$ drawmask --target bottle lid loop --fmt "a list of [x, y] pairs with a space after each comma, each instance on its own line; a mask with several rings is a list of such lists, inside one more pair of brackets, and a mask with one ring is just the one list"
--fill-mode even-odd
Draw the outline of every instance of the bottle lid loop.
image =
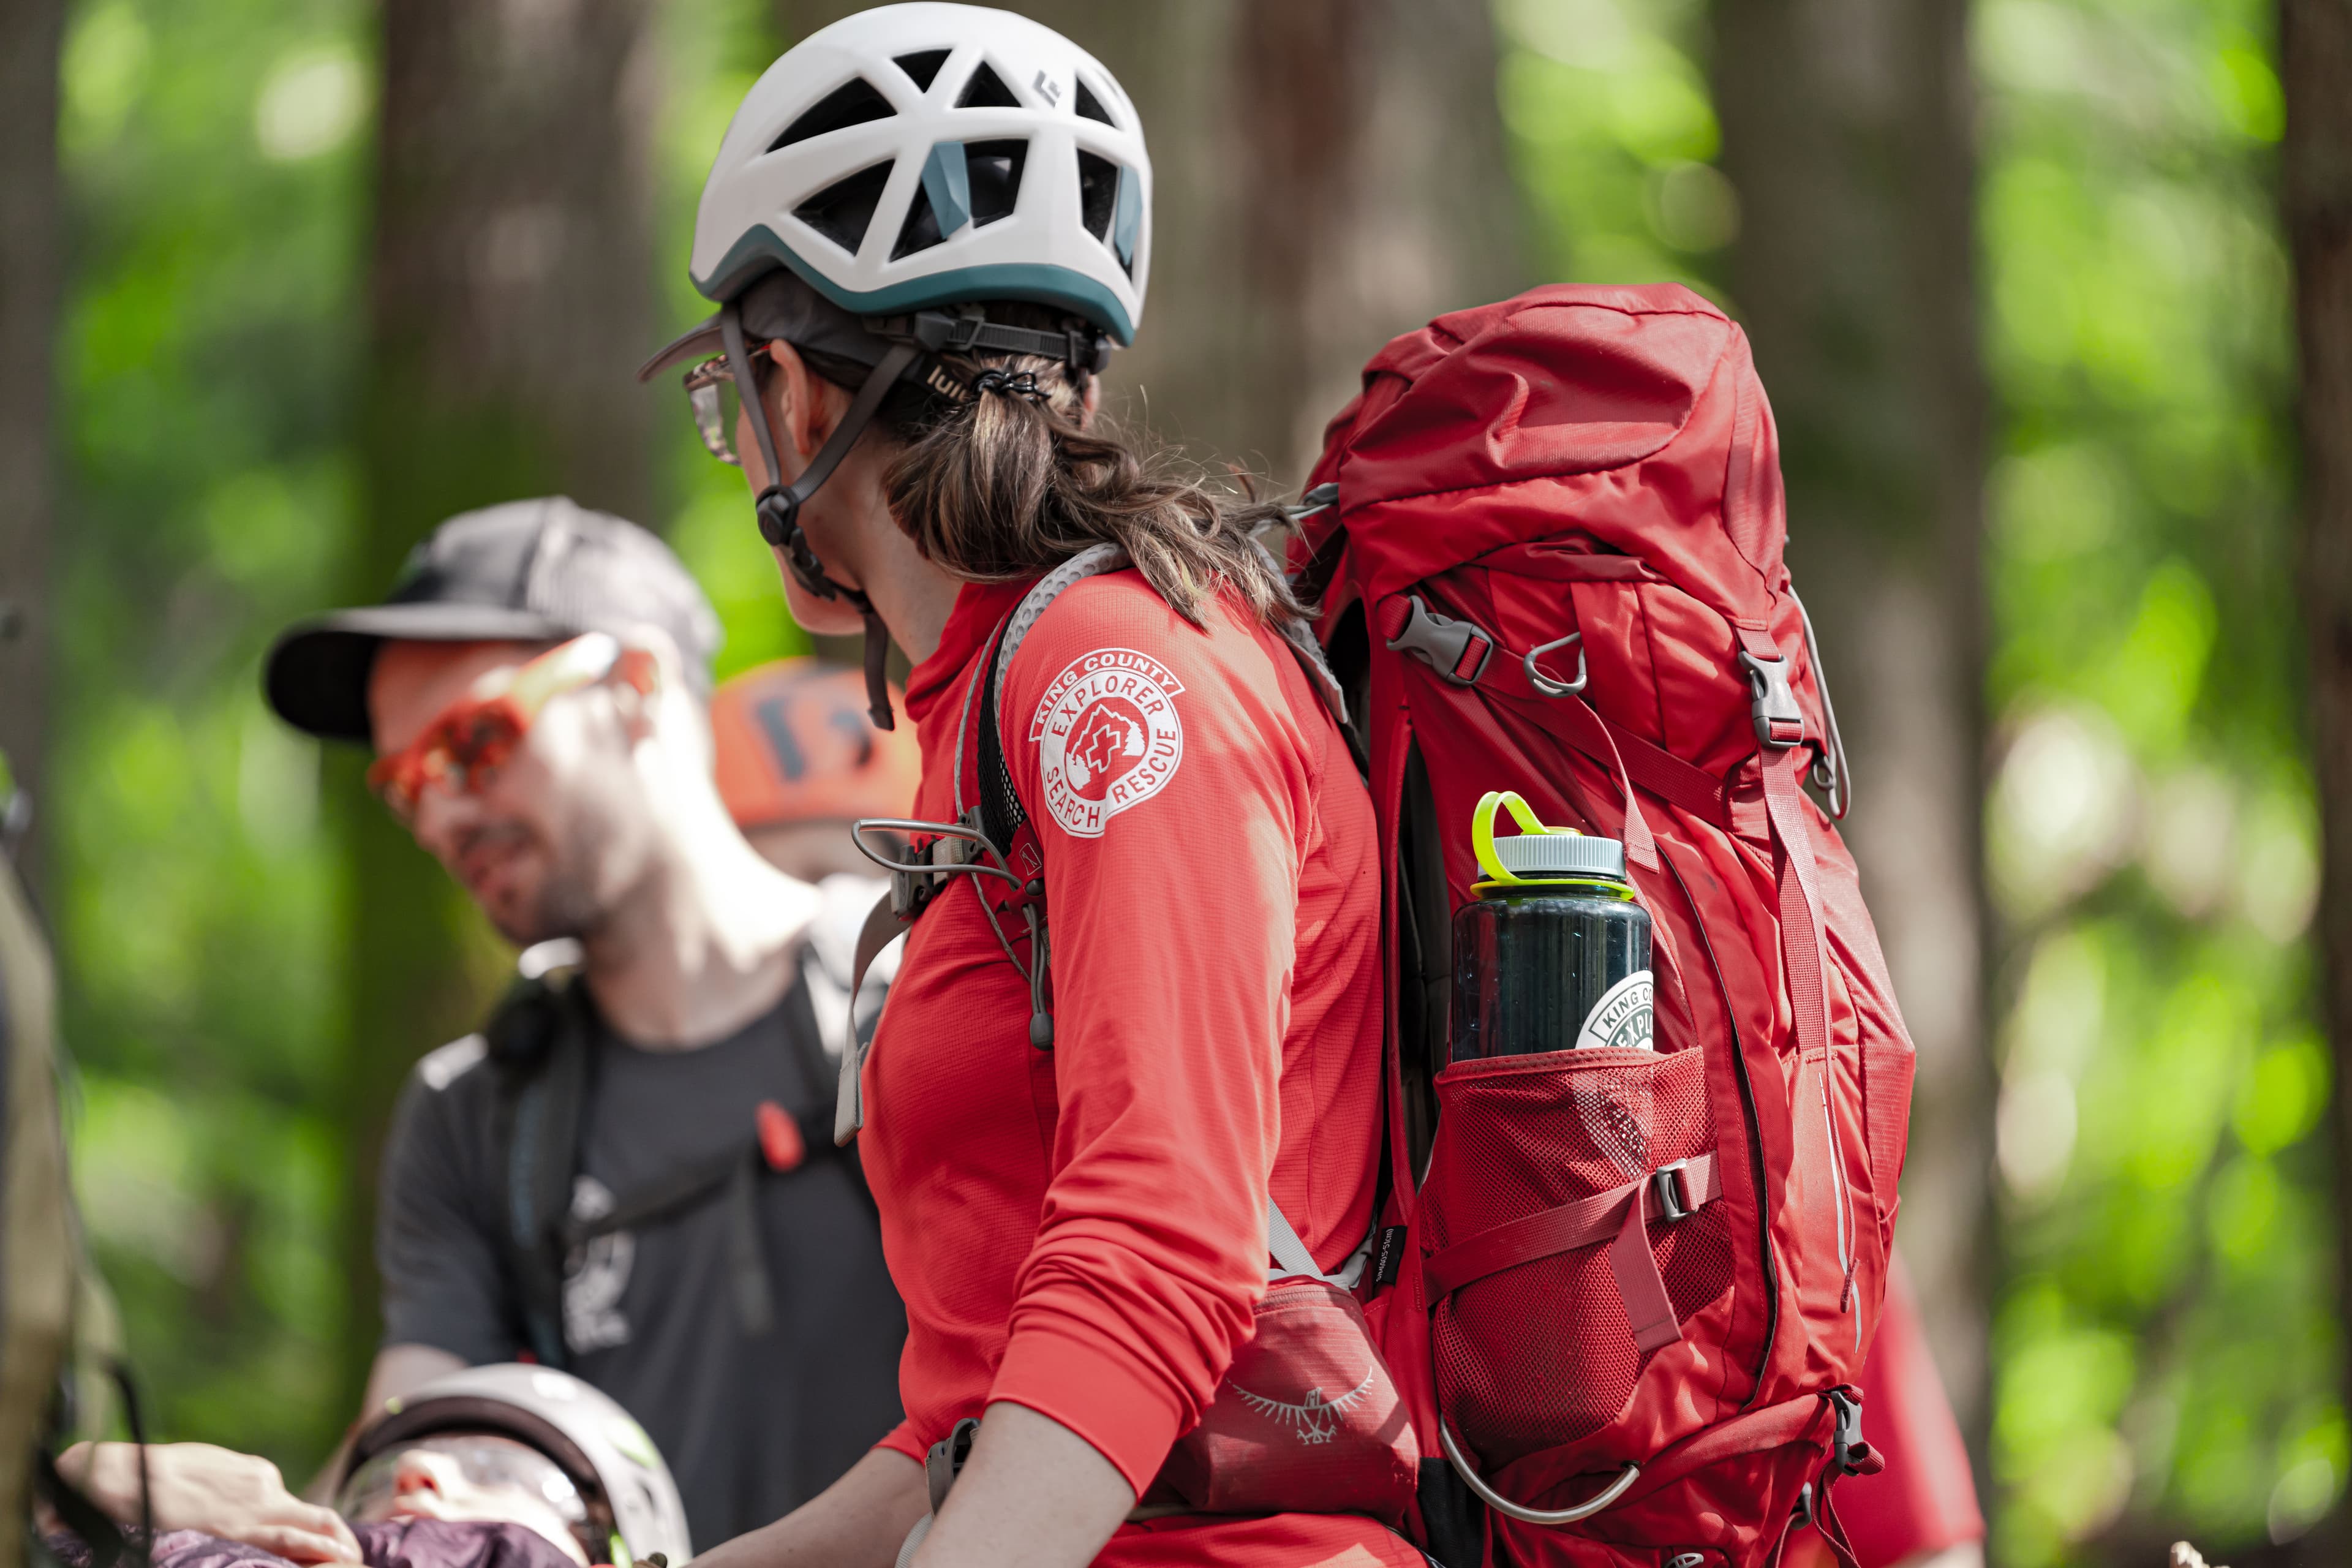
[[[1486, 883], [1503, 887], [1522, 886], [1570, 879], [1598, 879], [1622, 883], [1625, 876], [1624, 848], [1619, 840], [1582, 835], [1574, 829], [1544, 826], [1522, 796], [1512, 791], [1491, 791], [1483, 795], [1473, 814], [1473, 847]], [[1497, 841], [1494, 831], [1497, 815], [1507, 809], [1520, 827], [1519, 834]]]

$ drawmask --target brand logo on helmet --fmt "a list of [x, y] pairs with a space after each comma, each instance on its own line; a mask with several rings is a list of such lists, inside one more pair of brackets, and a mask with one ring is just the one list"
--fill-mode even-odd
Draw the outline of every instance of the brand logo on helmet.
[[1328, 1400], [1319, 1387], [1309, 1388], [1297, 1402], [1286, 1402], [1252, 1392], [1228, 1381], [1226, 1386], [1252, 1410], [1276, 1424], [1289, 1426], [1299, 1444], [1312, 1446], [1331, 1442], [1337, 1435], [1343, 1417], [1367, 1398], [1374, 1379], [1370, 1371], [1353, 1390]]
[[1182, 731], [1173, 699], [1184, 688], [1161, 662], [1135, 650], [1110, 647], [1074, 658], [1050, 683], [1034, 713], [1029, 739], [1038, 744], [1046, 805], [1055, 820], [1073, 837], [1098, 837], [1110, 816], [1142, 803], [1167, 784], [1181, 759]]

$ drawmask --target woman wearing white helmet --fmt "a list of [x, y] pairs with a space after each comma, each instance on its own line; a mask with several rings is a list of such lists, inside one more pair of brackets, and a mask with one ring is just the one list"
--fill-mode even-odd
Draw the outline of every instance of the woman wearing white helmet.
[[[1367, 1490], [1316, 1461], [1363, 1450], [1355, 1425], [1404, 1426], [1370, 1347], [1323, 1389], [1240, 1386], [1270, 1277], [1354, 1282], [1375, 1207], [1381, 1031], [1374, 821], [1286, 584], [1249, 531], [1281, 516], [1155, 471], [1095, 421], [1098, 371], [1139, 322], [1150, 259], [1150, 170], [1134, 108], [1102, 65], [1053, 31], [1008, 13], [926, 3], [869, 10], [814, 34], [772, 67], [737, 112], [702, 198], [691, 266], [719, 313], [656, 357], [646, 374], [679, 364], [707, 443], [746, 470], [796, 619], [818, 634], [866, 629], [876, 721], [893, 721], [880, 668], [885, 633], [916, 661], [904, 695], [924, 756], [914, 863], [898, 881], [910, 941], [870, 1054], [845, 1078], [843, 1135], [855, 1129], [910, 1327], [899, 1380], [908, 1419], [833, 1489], [781, 1522], [698, 1558], [714, 1568], [911, 1561], [925, 1564], [1422, 1562], [1372, 1516], [1399, 1516], [1397, 1440], [1372, 1442], [1388, 1472]], [[1258, 1441], [1299, 1478], [1270, 1488], [1229, 1460]], [[1265, 1414], [1257, 1440], [1228, 1424], [1236, 1409]]]

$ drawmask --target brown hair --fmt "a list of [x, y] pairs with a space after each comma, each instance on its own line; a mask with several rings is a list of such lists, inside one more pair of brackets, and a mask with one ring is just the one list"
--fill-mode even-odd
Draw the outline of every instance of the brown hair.
[[[1282, 507], [1204, 485], [1164, 452], [1145, 452], [1099, 417], [1084, 426], [1087, 374], [1043, 357], [982, 352], [940, 357], [949, 370], [971, 385], [986, 371], [1034, 379], [1034, 395], [990, 390], [957, 405], [903, 383], [884, 404], [875, 423], [904, 448], [886, 474], [885, 491], [893, 517], [928, 559], [965, 581], [1002, 582], [1041, 574], [1098, 542], [1117, 543], [1166, 603], [1194, 626], [1203, 625], [1203, 603], [1229, 589], [1263, 622], [1302, 618], [1307, 613], [1254, 534], [1260, 528], [1287, 524]], [[991, 320], [1060, 331], [1061, 316], [1040, 306], [992, 305]], [[816, 374], [854, 389], [863, 379], [863, 368], [803, 352]]]

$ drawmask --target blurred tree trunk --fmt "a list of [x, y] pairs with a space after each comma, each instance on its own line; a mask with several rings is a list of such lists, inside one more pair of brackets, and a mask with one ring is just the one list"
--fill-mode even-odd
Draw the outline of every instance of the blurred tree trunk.
[[[410, 548], [447, 515], [482, 505], [552, 491], [643, 521], [651, 515], [650, 399], [631, 377], [654, 333], [647, 163], [655, 79], [648, 0], [401, 0], [383, 6], [382, 107], [369, 300], [371, 356], [362, 402], [362, 530], [345, 595], [355, 603], [381, 596]], [[457, 888], [363, 794], [356, 759], [342, 759], [334, 795], [347, 858], [350, 1025], [343, 1097], [351, 1185], [345, 1263], [352, 1291], [346, 1373], [354, 1399], [374, 1348], [376, 1290], [371, 1233], [376, 1172], [386, 1120], [403, 1075], [419, 1052], [473, 1027], [488, 998], [481, 925]]]
[[1883, 6], [1865, 0], [1757, 0], [1716, 5], [1716, 89], [1727, 170], [1739, 195], [1743, 222], [1728, 275], [1779, 422], [1788, 486], [1792, 570], [1813, 616], [1859, 786], [1846, 825], [1919, 1058], [1901, 1232], [1939, 1363], [1983, 1472], [1987, 1316], [1994, 1273], [1989, 1226], [1992, 1090], [1984, 1023], [1986, 911], [1979, 854], [1983, 752], [1980, 551], [1986, 400], [1975, 342], [1972, 108], [1965, 44], [1966, 0]]
[[[2299, 405], [2303, 493], [2303, 591], [2323, 855], [2319, 927], [2322, 1002], [2334, 1055], [2337, 1120], [2335, 1134], [2340, 1321], [2352, 1321], [2352, 4], [2345, 0], [2283, 0], [2279, 9], [2280, 59], [2286, 110], [2283, 155], [2284, 220], [2293, 260], [2300, 369]], [[2346, 1539], [2345, 1521], [2339, 1518], [2335, 1540]]]
[[[1495, 96], [1496, 45], [1487, 0], [1136, 0], [1113, 7], [1079, 0], [1009, 0], [1007, 6], [1065, 33], [1117, 75], [1141, 117], [1154, 171], [1153, 258], [1139, 343], [1115, 359], [1109, 387], [1127, 395], [1126, 416], [1205, 459], [1237, 460], [1293, 487], [1312, 465], [1324, 423], [1355, 393], [1360, 363], [1391, 337], [1442, 311], [1503, 297], [1530, 282], [1517, 240], [1517, 196]], [[862, 6], [838, 0], [778, 0], [777, 18], [787, 41]]]
[[[51, 604], [48, 567], [55, 494], [52, 441], [53, 348], [58, 292], [60, 205], [56, 129], [59, 105], [58, 64], [64, 14], [62, 0], [12, 0], [0, 10], [0, 752], [16, 784], [36, 796], [45, 769]], [[37, 878], [34, 844], [21, 851], [28, 876]], [[6, 789], [0, 786], [0, 812], [7, 808]]]

